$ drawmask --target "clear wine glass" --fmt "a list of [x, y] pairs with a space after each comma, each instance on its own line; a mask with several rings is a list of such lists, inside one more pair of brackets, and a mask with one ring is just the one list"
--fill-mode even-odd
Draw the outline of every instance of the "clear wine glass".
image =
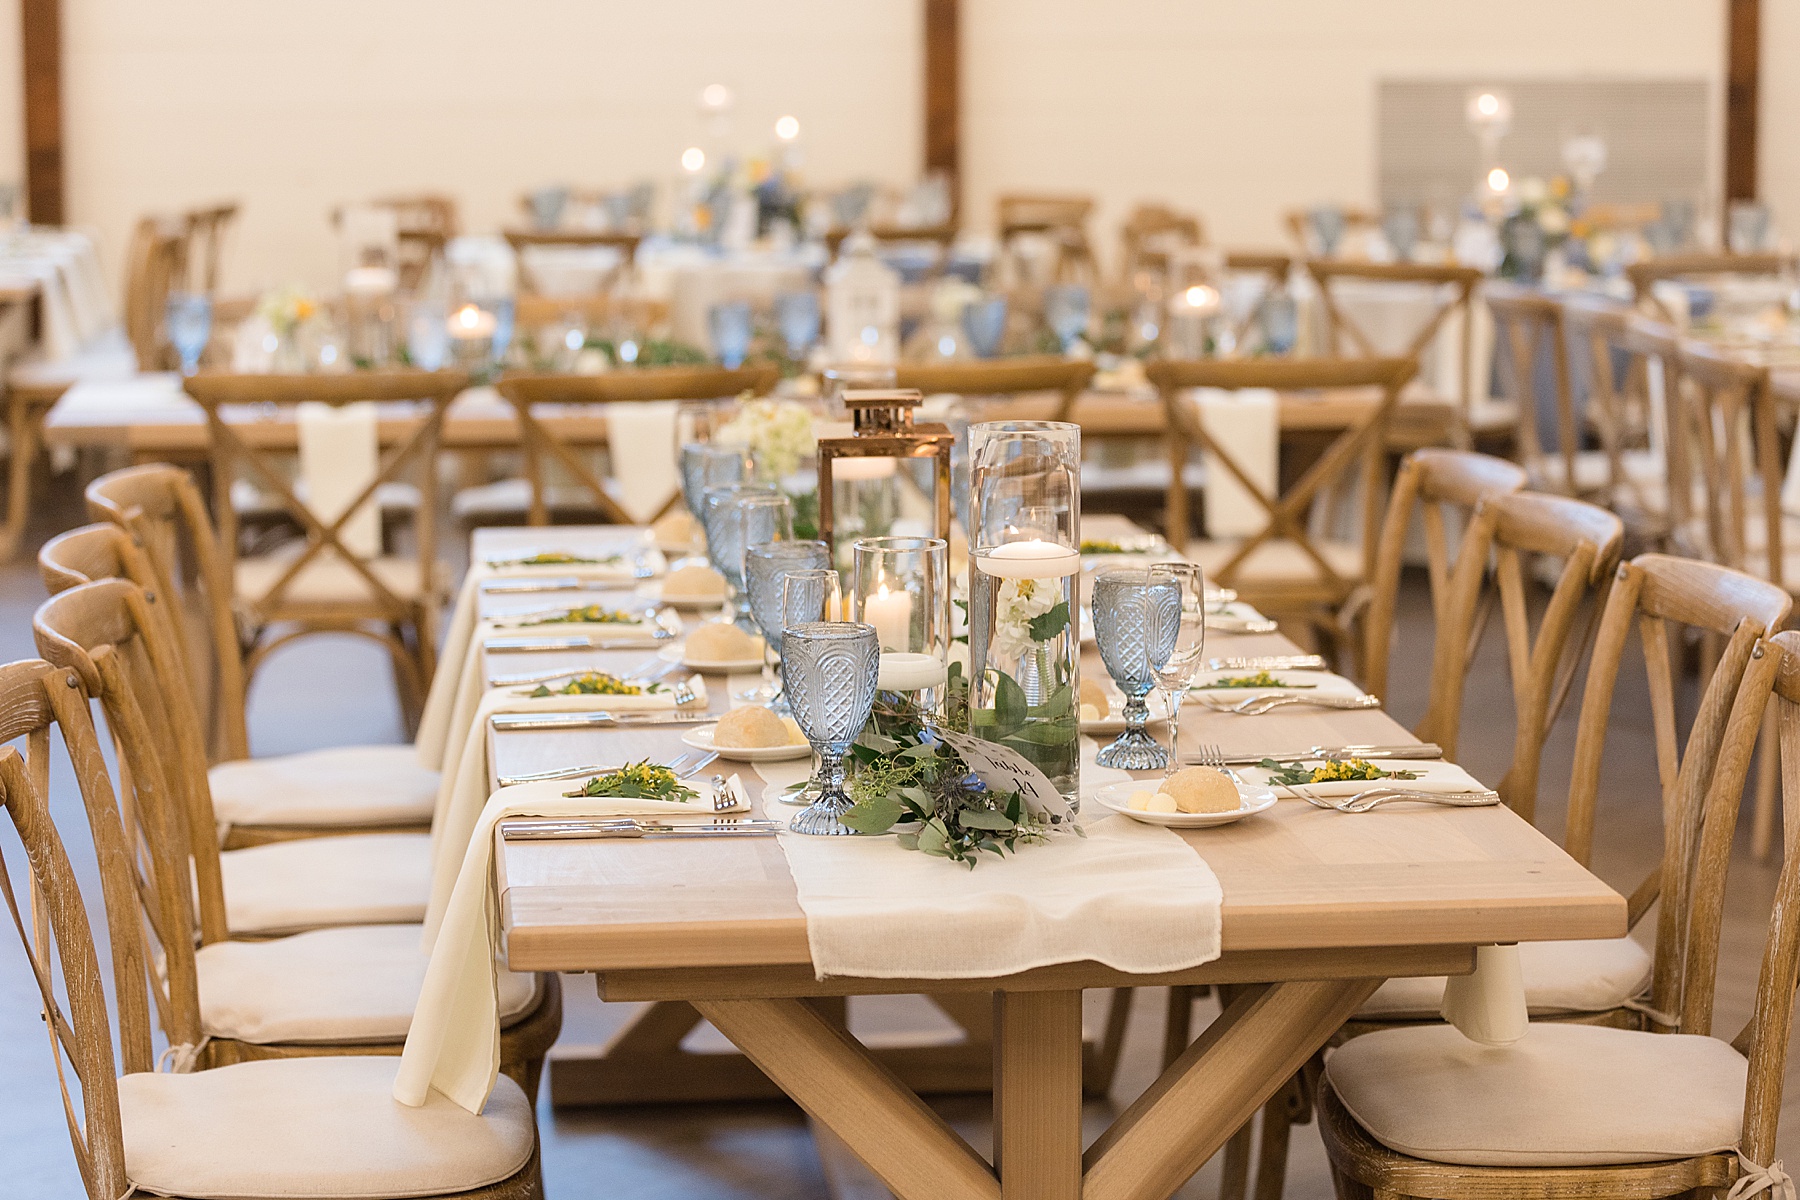
[[1166, 660], [1152, 666], [1158, 688], [1168, 696], [1170, 741], [1167, 771], [1172, 774], [1179, 766], [1179, 719], [1181, 706], [1194, 679], [1204, 664], [1205, 634], [1205, 598], [1202, 568], [1190, 563], [1171, 562], [1153, 564], [1146, 569], [1146, 588], [1156, 594], [1161, 588], [1172, 588], [1179, 597], [1179, 604], [1161, 603], [1147, 605], [1146, 639], [1155, 646], [1171, 645]]
[[1155, 770], [1169, 766], [1169, 756], [1145, 730], [1149, 710], [1144, 699], [1158, 686], [1158, 671], [1174, 653], [1180, 625], [1181, 590], [1171, 577], [1153, 581], [1146, 569], [1103, 570], [1093, 581], [1092, 614], [1097, 645], [1109, 674], [1127, 699], [1122, 715], [1126, 726], [1116, 739], [1096, 754], [1097, 765], [1124, 770]]
[[1090, 319], [1090, 295], [1087, 287], [1079, 284], [1066, 284], [1047, 288], [1045, 295], [1045, 319], [1060, 342], [1064, 353], [1069, 353], [1086, 330]]
[[785, 584], [791, 572], [821, 570], [829, 566], [829, 549], [822, 541], [782, 540], [752, 546], [746, 551], [746, 577], [752, 616], [762, 633], [765, 647], [763, 681], [760, 687], [740, 693], [739, 698], [772, 705], [777, 711], [786, 711], [787, 704], [774, 667], [780, 654], [784, 615]]
[[166, 303], [165, 324], [169, 341], [179, 357], [182, 375], [186, 376], [196, 373], [200, 357], [211, 335], [213, 312], [211, 298], [203, 293], [187, 292], [171, 292]]
[[846, 790], [845, 756], [869, 719], [878, 682], [879, 640], [874, 626], [848, 622], [820, 621], [788, 625], [783, 632], [784, 674], [794, 719], [818, 756], [817, 797], [789, 823], [794, 832], [816, 835], [845, 835], [853, 833], [840, 820], [853, 804]]
[[735, 368], [741, 366], [748, 352], [752, 336], [752, 316], [749, 301], [724, 301], [714, 305], [708, 310], [708, 327], [715, 354], [724, 367]]

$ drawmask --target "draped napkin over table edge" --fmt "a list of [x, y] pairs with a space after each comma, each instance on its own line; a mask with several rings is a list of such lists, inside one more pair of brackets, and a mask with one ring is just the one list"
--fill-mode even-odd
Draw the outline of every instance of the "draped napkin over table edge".
[[[641, 538], [641, 532], [631, 530], [617, 544], [617, 549], [595, 548], [594, 555], [620, 553], [627, 560], [617, 564], [555, 564], [496, 567], [479, 558], [472, 560], [463, 578], [438, 658], [438, 668], [431, 682], [415, 742], [421, 765], [431, 770], [441, 770], [454, 721], [455, 709], [471, 649], [479, 650], [475, 636], [479, 612], [480, 584], [491, 579], [575, 578], [602, 583], [618, 582], [621, 591], [631, 591], [639, 581], [629, 560]], [[650, 568], [660, 573], [667, 563], [655, 547], [641, 547]], [[545, 540], [555, 540], [556, 530], [546, 529]]]
[[[615, 711], [672, 711], [677, 707], [671, 690], [638, 695], [602, 695], [598, 694], [530, 696], [526, 687], [487, 688], [479, 700], [460, 748], [446, 758], [431, 828], [431, 892], [426, 916], [426, 948], [447, 905], [467, 843], [489, 796], [488, 719], [495, 714], [516, 712], [537, 713]], [[696, 675], [687, 680], [695, 693], [694, 707], [702, 710], [707, 702], [705, 679]], [[582, 781], [577, 777], [556, 781], [564, 791], [573, 789]]]

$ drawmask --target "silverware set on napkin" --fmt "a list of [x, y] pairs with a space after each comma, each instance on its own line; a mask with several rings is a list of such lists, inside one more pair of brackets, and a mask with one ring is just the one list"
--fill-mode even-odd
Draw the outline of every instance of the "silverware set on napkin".
[[[1444, 792], [1390, 785], [1380, 785], [1361, 790], [1349, 796], [1324, 797], [1313, 794], [1300, 785], [1273, 784], [1282, 790], [1319, 808], [1348, 813], [1364, 813], [1386, 803], [1398, 801], [1434, 804], [1451, 807], [1483, 807], [1500, 803], [1500, 794], [1490, 789]], [[1226, 771], [1234, 780], [1238, 777], [1228, 769], [1230, 765], [1255, 765], [1238, 758], [1227, 758], [1217, 745], [1202, 745], [1188, 761]], [[1405, 758], [1441, 758], [1441, 747], [1422, 743], [1406, 754]], [[1377, 752], [1398, 749], [1393, 747], [1365, 747], [1351, 758], [1398, 757]], [[1324, 753], [1304, 756], [1331, 761]], [[1264, 757], [1281, 761], [1302, 761], [1306, 759], [1283, 760], [1271, 755]], [[1428, 748], [1433, 754], [1421, 753]]]
[[[617, 768], [603, 765], [584, 765], [503, 777], [498, 781], [502, 787], [526, 783], [599, 775]], [[689, 778], [714, 762], [720, 755], [716, 752], [689, 751], [664, 765], [680, 779]], [[723, 784], [723, 777], [714, 775], [715, 786]], [[723, 807], [729, 809], [737, 805], [727, 802]], [[715, 807], [719, 799], [715, 794]]]
[[1316, 759], [1323, 761], [1358, 759], [1388, 759], [1433, 760], [1443, 758], [1442, 748], [1433, 742], [1393, 745], [1363, 745], [1317, 746], [1302, 750], [1231, 756], [1222, 754], [1217, 746], [1202, 746], [1184, 760], [1192, 764], [1222, 767], [1240, 765], [1257, 765], [1266, 759], [1281, 763], [1290, 763]]
[[554, 730], [696, 725], [717, 722], [718, 715], [710, 712], [642, 711], [615, 712], [608, 710], [543, 713], [497, 713], [489, 718], [491, 726], [498, 732], [533, 730]]
[[771, 837], [784, 830], [785, 826], [769, 820], [749, 818], [720, 818], [698, 823], [667, 822], [640, 818], [522, 818], [500, 821], [498, 827], [503, 838], [510, 841], [535, 840], [583, 840], [613, 838], [671, 838], [748, 836]]

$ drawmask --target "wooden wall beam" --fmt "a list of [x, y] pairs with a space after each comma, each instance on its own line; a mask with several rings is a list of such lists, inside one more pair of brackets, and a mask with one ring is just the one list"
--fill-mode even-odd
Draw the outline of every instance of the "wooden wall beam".
[[1757, 148], [1760, 59], [1760, 0], [1725, 0], [1727, 33], [1725, 148], [1725, 201], [1752, 200], [1757, 196]]
[[33, 223], [55, 225], [64, 223], [64, 159], [61, 84], [62, 66], [60, 0], [21, 0], [23, 97], [24, 103], [26, 217]]
[[953, 211], [961, 212], [959, 42], [959, 0], [924, 0], [925, 113], [924, 164], [926, 172], [943, 171], [950, 177]]

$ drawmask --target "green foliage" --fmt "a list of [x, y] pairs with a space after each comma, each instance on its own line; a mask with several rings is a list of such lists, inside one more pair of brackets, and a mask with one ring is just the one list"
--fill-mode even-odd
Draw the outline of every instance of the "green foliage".
[[685, 803], [697, 798], [699, 792], [682, 784], [671, 769], [644, 760], [589, 779], [580, 789], [564, 794], [570, 797], [599, 798], [631, 798], [652, 799]]

